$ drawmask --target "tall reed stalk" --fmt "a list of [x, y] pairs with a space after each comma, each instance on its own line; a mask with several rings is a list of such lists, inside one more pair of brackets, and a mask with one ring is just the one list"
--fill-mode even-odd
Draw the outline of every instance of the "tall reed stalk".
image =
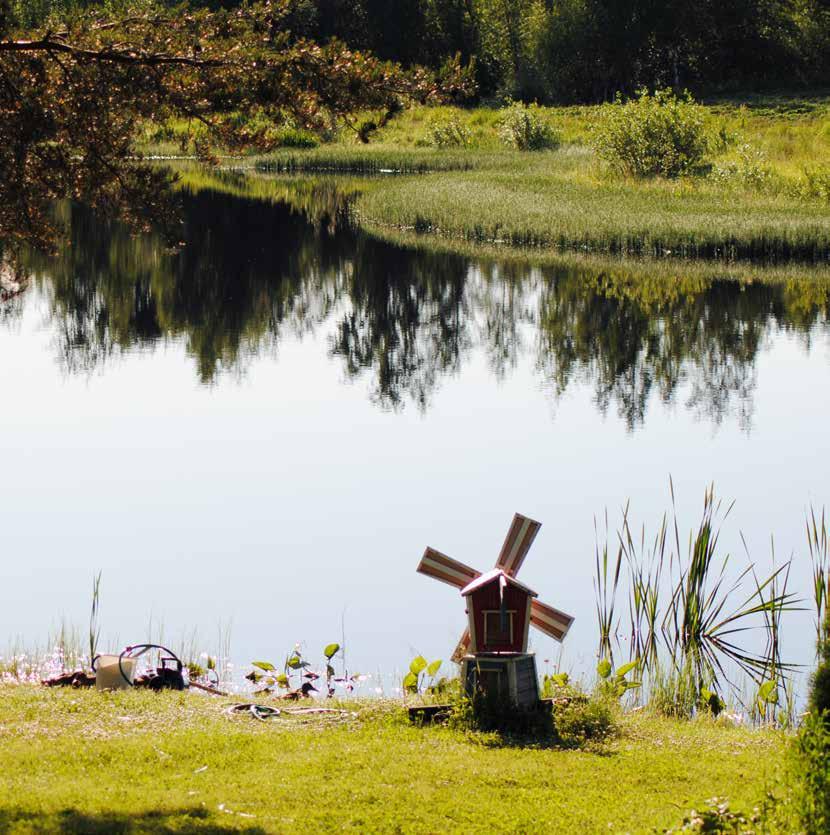
[[667, 519], [664, 514], [661, 526], [648, 552], [646, 546], [645, 526], [642, 527], [638, 545], [633, 537], [626, 513], [621, 530], [618, 534], [621, 549], [627, 563], [630, 579], [629, 602], [630, 634], [630, 660], [640, 659], [644, 672], [653, 669], [658, 662], [661, 584], [667, 539]]
[[[605, 542], [601, 550], [600, 548], [596, 517], [594, 521], [596, 546], [595, 550], [596, 572], [594, 580], [597, 620], [599, 631], [598, 658], [606, 659], [613, 664], [612, 637], [615, 633], [615, 615], [616, 595], [621, 573], [623, 554], [622, 545], [618, 549], [615, 562], [611, 563], [609, 556], [608, 518], [606, 510], [605, 519]], [[627, 519], [628, 505], [624, 511], [624, 519]]]
[[[720, 551], [720, 531], [734, 504], [725, 505], [715, 497], [714, 484], [705, 490], [701, 522], [690, 532], [687, 547], [682, 549], [674, 487], [670, 479], [672, 520], [664, 514], [660, 527], [650, 544], [644, 527], [636, 538], [632, 532], [627, 504], [618, 533], [619, 550], [613, 561], [608, 543], [606, 514], [606, 544], [601, 548], [597, 531], [595, 591], [600, 657], [611, 659], [615, 624], [619, 627], [615, 606], [619, 583], [628, 581], [628, 607], [631, 660], [639, 659], [643, 673], [653, 678], [651, 690], [659, 694], [661, 704], [677, 695], [679, 713], [689, 714], [690, 691], [694, 690], [696, 703], [721, 708], [724, 689], [739, 692], [729, 675], [743, 671], [759, 689], [756, 702], [768, 712], [787, 691], [787, 680], [794, 667], [782, 659], [781, 642], [783, 612], [794, 610], [798, 601], [789, 588], [791, 560], [777, 567], [773, 548], [772, 572], [760, 576], [745, 544], [749, 566], [736, 573], [731, 571], [731, 556]], [[821, 567], [822, 602], [827, 606], [827, 550]], [[746, 639], [760, 631], [766, 640], [761, 650]], [[822, 541], [818, 524], [813, 524], [814, 540], [821, 546]]]
[[830, 596], [830, 546], [825, 518], [825, 509], [822, 508], [820, 520], [817, 520], [815, 509], [811, 506], [806, 520], [807, 538], [813, 571], [813, 590], [816, 615], [816, 644], [817, 650], [826, 641], [830, 640], [830, 622], [827, 618], [827, 607]]
[[[734, 502], [723, 511], [712, 484], [705, 492], [702, 518], [696, 533], [690, 536], [687, 562], [676, 561], [677, 575], [663, 627], [666, 642], [675, 661], [689, 661], [695, 670], [700, 688], [729, 681], [726, 664], [732, 662], [757, 683], [761, 683], [770, 663], [767, 653], [758, 653], [738, 643], [738, 636], [757, 628], [767, 630], [767, 638], [773, 623], [780, 632], [780, 614], [795, 608], [796, 598], [781, 585], [782, 572], [789, 572], [789, 562], [761, 581], [757, 580], [753, 561], [729, 584], [727, 574], [730, 558], [728, 554], [720, 558], [718, 550], [720, 526], [730, 513]], [[738, 604], [733, 603], [750, 575], [755, 579], [753, 590]], [[680, 554], [677, 518], [675, 509], [675, 541]], [[780, 670], [792, 669], [778, 660]]]
[[93, 577], [92, 598], [88, 632], [89, 663], [91, 665], [97, 653], [101, 630], [99, 621], [100, 617], [100, 588], [102, 573], [100, 570], [97, 575]]

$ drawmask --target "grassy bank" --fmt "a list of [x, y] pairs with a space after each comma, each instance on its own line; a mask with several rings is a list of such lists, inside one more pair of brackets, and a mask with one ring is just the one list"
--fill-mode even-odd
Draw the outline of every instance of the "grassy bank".
[[502, 168], [396, 180], [361, 196], [355, 205], [358, 218], [365, 225], [436, 234], [465, 241], [605, 253], [694, 257], [823, 260], [830, 252], [830, 209], [823, 205], [784, 195], [770, 195], [736, 191], [725, 194], [722, 188], [705, 183], [615, 180], [603, 176], [589, 152], [578, 146], [554, 152], [518, 156]]
[[[811, 98], [774, 97], [712, 102], [705, 111], [711, 134], [719, 137], [705, 170], [676, 180], [631, 178], [612, 173], [597, 157], [590, 143], [591, 130], [600, 113], [597, 107], [546, 108], [540, 111], [563, 141], [558, 150], [525, 152], [505, 148], [501, 142], [499, 109], [418, 108], [403, 112], [373, 134], [368, 145], [358, 143], [353, 132], [344, 130], [324, 144], [312, 149], [285, 148], [244, 162], [270, 172], [391, 173], [420, 176], [384, 177], [364, 188], [354, 205], [355, 218], [365, 227], [387, 234], [398, 231], [459, 242], [602, 253], [820, 262], [830, 257], [830, 97], [817, 95]], [[434, 148], [433, 127], [454, 122], [468, 138], [468, 147]]]
[[348, 707], [355, 712], [334, 719], [287, 717], [260, 723], [248, 716], [228, 717], [223, 711], [226, 701], [192, 694], [99, 693], [0, 686], [0, 832], [64, 831], [69, 832], [271, 832], [343, 829], [366, 831], [489, 831], [648, 832], [678, 825], [691, 807], [702, 808], [709, 797], [728, 797], [731, 808], [748, 813], [786, 779], [783, 734], [715, 725], [711, 720], [681, 723], [634, 714], [622, 719], [622, 736], [601, 752], [571, 751], [506, 745], [495, 737], [441, 728], [410, 727], [400, 704], [362, 703]]

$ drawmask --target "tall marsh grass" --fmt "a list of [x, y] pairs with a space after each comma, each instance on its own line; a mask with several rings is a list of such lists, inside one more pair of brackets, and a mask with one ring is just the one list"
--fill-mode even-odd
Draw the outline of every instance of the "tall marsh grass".
[[[790, 677], [795, 667], [781, 657], [781, 636], [784, 614], [797, 608], [798, 599], [788, 588], [790, 561], [776, 567], [774, 556], [770, 573], [759, 576], [758, 567], [747, 552], [748, 566], [736, 572], [731, 570], [731, 557], [720, 550], [720, 531], [732, 508], [716, 498], [713, 485], [705, 491], [700, 521], [683, 547], [673, 485], [670, 481], [671, 520], [665, 515], [654, 537], [648, 540], [644, 528], [638, 538], [632, 534], [627, 504], [617, 536], [619, 546], [615, 563], [608, 558], [609, 547], [597, 548], [595, 589], [600, 659], [612, 659], [612, 639], [620, 633], [628, 637], [630, 660], [637, 663], [644, 685], [644, 696], [656, 710], [671, 716], [688, 716], [703, 708], [718, 713], [727, 698], [741, 700], [741, 686], [735, 674], [743, 675], [755, 688], [750, 707], [763, 722], [775, 715], [777, 705], [792, 692]], [[628, 629], [614, 629], [615, 598], [619, 586], [628, 592]]]

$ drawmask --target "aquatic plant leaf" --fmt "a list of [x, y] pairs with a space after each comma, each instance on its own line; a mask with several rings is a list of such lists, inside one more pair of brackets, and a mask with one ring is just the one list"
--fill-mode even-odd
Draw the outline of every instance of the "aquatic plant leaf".
[[774, 680], [767, 680], [760, 685], [758, 695], [758, 699], [762, 702], [775, 704], [778, 700], [777, 687], [777, 682]]
[[283, 673], [276, 676], [276, 681], [279, 686], [284, 688], [289, 686], [289, 680], [287, 676]]
[[274, 671], [277, 668], [269, 662], [263, 661], [256, 661], [252, 662], [252, 666], [256, 667], [261, 670], [268, 672]]
[[442, 664], [442, 660], [438, 659], [429, 664], [427, 668], [427, 672], [430, 677], [434, 677], [436, 675]]
[[336, 643], [329, 643], [324, 649], [324, 655], [329, 661], [340, 649], [340, 644]]
[[287, 662], [287, 666], [293, 669], [298, 669], [302, 667], [304, 663], [298, 655], [293, 655]]
[[411, 662], [410, 666], [410, 670], [412, 674], [417, 675], [427, 668], [428, 664], [427, 660], [422, 656], [418, 656]]
[[597, 672], [599, 676], [603, 679], [607, 679], [611, 675], [612, 669], [612, 665], [608, 659], [602, 659], [597, 666]]
[[403, 678], [403, 688], [411, 692], [417, 691], [418, 677], [416, 673], [410, 672]]
[[618, 668], [614, 674], [618, 677], [623, 677], [633, 670], [637, 667], [639, 663], [639, 659], [635, 659], [635, 660], [624, 665]]

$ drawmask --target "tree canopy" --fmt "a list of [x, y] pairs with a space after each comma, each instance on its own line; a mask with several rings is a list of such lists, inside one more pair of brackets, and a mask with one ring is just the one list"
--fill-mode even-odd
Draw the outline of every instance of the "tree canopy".
[[335, 38], [322, 45], [290, 31], [291, 1], [271, 0], [218, 10], [136, 5], [118, 13], [102, 13], [92, 8], [48, 21], [26, 32], [17, 28], [9, 0], [0, 0], [0, 245], [11, 251], [26, 243], [48, 250], [54, 243], [57, 230], [50, 210], [54, 199], [68, 197], [143, 225], [167, 221], [169, 235], [176, 238], [167, 180], [171, 175], [136, 158], [134, 147], [137, 125], [144, 120], [193, 119], [208, 128], [199, 152], [209, 158], [213, 139], [230, 148], [268, 147], [268, 133], [251, 127], [257, 112], [270, 119], [290, 119], [299, 126], [319, 130], [360, 109], [390, 107], [409, 97], [424, 101], [464, 88], [466, 81], [457, 61], [440, 76], [422, 69], [402, 70], [399, 66], [353, 50]]

